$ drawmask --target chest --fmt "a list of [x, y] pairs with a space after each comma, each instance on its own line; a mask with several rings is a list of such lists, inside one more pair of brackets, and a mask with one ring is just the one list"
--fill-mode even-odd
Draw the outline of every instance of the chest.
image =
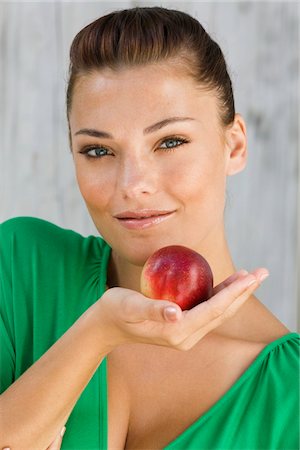
[[237, 354], [237, 348], [230, 347], [222, 348], [222, 352], [215, 350], [205, 351], [199, 347], [187, 352], [181, 352], [164, 348], [140, 345], [128, 345], [117, 349], [111, 356], [108, 362], [109, 408], [109, 440], [115, 444], [115, 448], [122, 448], [139, 450], [153, 448], [159, 449], [164, 447], [178, 436], [215, 404], [230, 388], [256, 356], [260, 349], [247, 346]]

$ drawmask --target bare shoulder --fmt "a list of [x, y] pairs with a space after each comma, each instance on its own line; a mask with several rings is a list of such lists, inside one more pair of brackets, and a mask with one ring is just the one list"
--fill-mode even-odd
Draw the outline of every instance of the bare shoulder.
[[252, 296], [235, 316], [218, 328], [217, 333], [234, 340], [242, 342], [246, 345], [257, 344], [261, 345], [262, 347], [281, 337], [290, 332], [289, 328], [283, 323], [258, 299], [254, 296]]
[[252, 320], [253, 332], [253, 338], [257, 341], [268, 344], [278, 339], [286, 334], [290, 332], [290, 329], [275, 316], [262, 302], [255, 298], [254, 302], [255, 304], [255, 320]]

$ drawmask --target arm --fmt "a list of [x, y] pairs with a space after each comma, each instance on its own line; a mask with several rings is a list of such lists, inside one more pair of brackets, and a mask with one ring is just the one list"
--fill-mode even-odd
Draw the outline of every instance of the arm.
[[0, 449], [6, 446], [16, 450], [22, 448], [39, 449], [46, 449], [59, 433], [71, 412], [77, 400], [102, 360], [111, 348], [105, 343], [104, 337], [101, 332], [101, 328], [95, 320], [96, 303], [81, 316], [69, 330], [34, 364], [1, 395], [0, 402], [0, 421], [1, 425], [0, 442]]

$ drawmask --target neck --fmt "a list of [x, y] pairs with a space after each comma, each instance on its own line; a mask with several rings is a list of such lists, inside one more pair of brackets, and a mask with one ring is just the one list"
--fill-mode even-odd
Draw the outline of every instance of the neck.
[[107, 283], [109, 287], [116, 287], [116, 286], [134, 290], [140, 292], [140, 278], [142, 270], [142, 267], [131, 263], [131, 262], [125, 260], [112, 250], [111, 257], [109, 262]]

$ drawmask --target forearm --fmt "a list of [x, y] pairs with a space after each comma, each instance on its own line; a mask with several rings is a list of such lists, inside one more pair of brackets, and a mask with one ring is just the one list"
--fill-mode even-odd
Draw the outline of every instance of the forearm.
[[1, 427], [0, 448], [8, 446], [14, 450], [29, 448], [33, 450], [40, 450], [46, 448], [52, 441], [64, 424], [71, 412], [78, 398], [93, 375], [102, 360], [110, 350], [109, 346], [105, 343], [104, 335], [93, 315], [98, 305], [94, 305], [33, 365], [14, 383], [3, 393], [0, 399], [0, 418]]

